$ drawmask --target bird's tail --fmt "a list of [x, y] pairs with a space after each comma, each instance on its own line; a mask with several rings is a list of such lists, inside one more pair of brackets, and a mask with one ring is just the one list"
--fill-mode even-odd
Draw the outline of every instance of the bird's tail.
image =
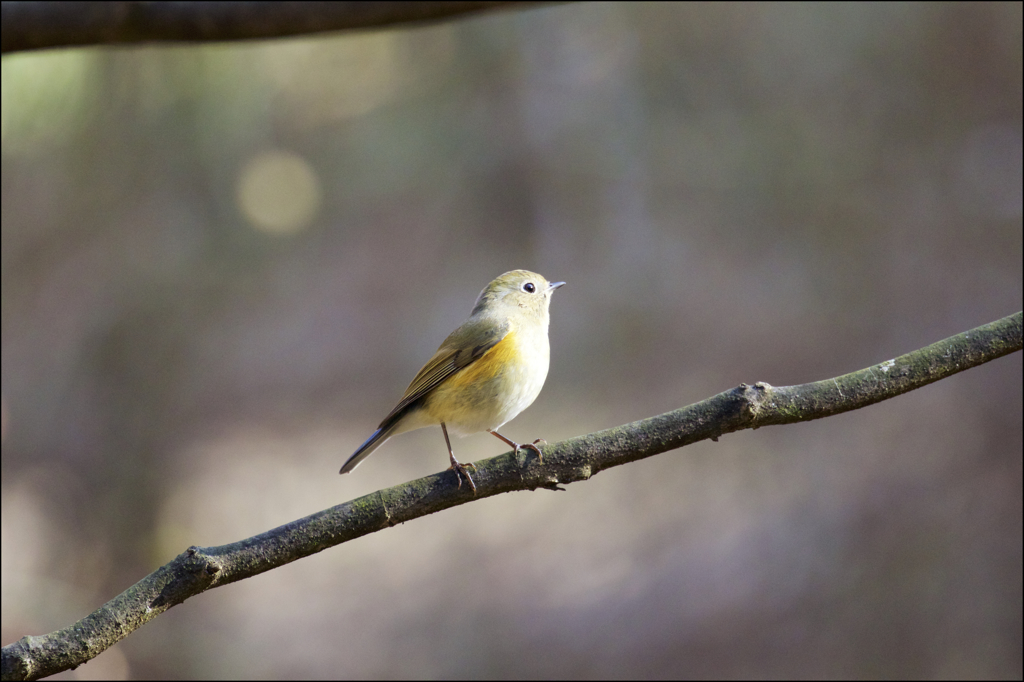
[[382, 426], [372, 433], [370, 437], [356, 450], [344, 464], [340, 470], [339, 474], [344, 474], [352, 471], [367, 457], [378, 447], [384, 443], [394, 432], [397, 426], [396, 421], [387, 426]]

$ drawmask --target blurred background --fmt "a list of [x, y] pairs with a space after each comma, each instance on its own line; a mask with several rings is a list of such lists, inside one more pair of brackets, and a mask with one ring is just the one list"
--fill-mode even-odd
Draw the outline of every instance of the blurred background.
[[[431, 26], [272, 41], [201, 46], [72, 49], [5, 56], [2, 61], [2, 643], [70, 625], [188, 547], [232, 542], [374, 490], [442, 470], [449, 464], [439, 428], [397, 436], [348, 477], [336, 471], [388, 411], [445, 335], [466, 317], [481, 287], [503, 271], [525, 267], [568, 283], [552, 300], [551, 372], [538, 402], [502, 430], [511, 439], [556, 441], [675, 409], [743, 383], [798, 384], [854, 371], [1022, 309], [1022, 4], [609, 4], [506, 11]], [[557, 677], [1022, 677], [1022, 363], [1018, 353], [891, 401], [817, 422], [733, 434], [613, 470], [560, 492], [519, 493], [482, 500], [348, 543], [261, 576], [190, 599], [64, 678]], [[495, 456], [507, 449], [485, 433], [453, 443], [463, 461]]]

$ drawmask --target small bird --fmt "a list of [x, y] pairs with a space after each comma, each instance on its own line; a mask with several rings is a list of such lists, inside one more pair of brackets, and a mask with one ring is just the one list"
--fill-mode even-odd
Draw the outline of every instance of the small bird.
[[456, 472], [460, 488], [464, 477], [475, 494], [476, 488], [468, 469], [475, 466], [458, 462], [450, 446], [449, 431], [460, 436], [486, 431], [513, 447], [517, 455], [521, 448], [533, 449], [543, 464], [539, 438], [530, 444], [519, 444], [498, 433], [498, 429], [533, 403], [542, 389], [549, 367], [549, 307], [552, 293], [566, 282], [549, 282], [541, 275], [525, 270], [514, 270], [501, 275], [485, 287], [478, 297], [469, 318], [446, 338], [435, 353], [417, 374], [394, 409], [385, 417], [376, 430], [351, 456], [339, 471], [343, 474], [350, 472], [392, 435], [440, 424], [448, 448], [452, 470]]

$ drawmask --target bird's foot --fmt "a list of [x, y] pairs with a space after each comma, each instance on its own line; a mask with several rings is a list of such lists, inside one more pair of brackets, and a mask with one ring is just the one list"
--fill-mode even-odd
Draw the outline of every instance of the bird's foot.
[[458, 485], [460, 489], [464, 478], [475, 495], [476, 492], [476, 486], [468, 470], [470, 468], [476, 471], [475, 465], [471, 463], [462, 464], [453, 458], [451, 458], [451, 465], [448, 470], [453, 470], [457, 473]]
[[536, 439], [533, 443], [523, 444], [516, 444], [515, 449], [517, 456], [520, 449], [531, 449], [538, 455], [539, 463], [543, 465], [543, 458], [541, 449], [536, 445], [540, 443], [547, 444], [546, 440], [542, 439]]

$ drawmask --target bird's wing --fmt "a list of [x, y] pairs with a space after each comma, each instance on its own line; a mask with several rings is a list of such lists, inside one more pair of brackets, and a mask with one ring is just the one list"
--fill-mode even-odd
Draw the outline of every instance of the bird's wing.
[[422, 398], [451, 375], [475, 362], [504, 338], [510, 332], [510, 326], [507, 321], [496, 324], [492, 319], [470, 320], [446, 338], [434, 355], [424, 366], [413, 379], [399, 403], [380, 424], [380, 428], [385, 428], [394, 419], [402, 414], [406, 408]]

